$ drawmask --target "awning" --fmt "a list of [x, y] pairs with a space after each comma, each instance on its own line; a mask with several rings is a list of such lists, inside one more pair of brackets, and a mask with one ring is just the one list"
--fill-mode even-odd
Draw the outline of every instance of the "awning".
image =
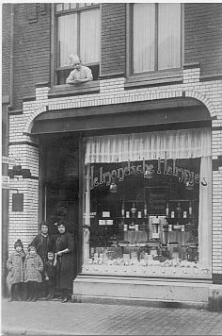
[[62, 110], [50, 110], [39, 115], [35, 120], [32, 130], [32, 134], [60, 133], [63, 132], [82, 132], [84, 133], [102, 131], [120, 131], [127, 128], [135, 130], [138, 127], [148, 130], [155, 130], [155, 126], [163, 129], [188, 128], [191, 122], [193, 127], [205, 127], [211, 125], [211, 118], [208, 109], [199, 101], [193, 98], [185, 98], [164, 99], [149, 101], [97, 106]]

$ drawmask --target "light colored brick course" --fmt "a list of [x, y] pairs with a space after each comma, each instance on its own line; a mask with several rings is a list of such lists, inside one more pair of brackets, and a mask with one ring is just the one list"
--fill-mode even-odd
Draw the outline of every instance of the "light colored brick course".
[[[199, 82], [200, 68], [183, 70], [183, 83], [181, 84], [141, 88], [135, 88], [127, 91], [124, 87], [125, 78], [120, 78], [100, 80], [100, 93], [89, 95], [48, 99], [49, 88], [36, 88], [36, 101], [28, 102], [23, 102], [23, 114], [10, 116], [10, 131], [9, 140], [12, 144], [9, 149], [10, 154], [19, 157], [23, 167], [29, 169], [34, 176], [38, 176], [39, 172], [38, 161], [38, 148], [25, 144], [20, 144], [20, 142], [33, 141], [29, 136], [23, 133], [30, 133], [35, 118], [42, 113], [46, 111], [46, 106], [50, 110], [61, 110], [69, 108], [76, 108], [117, 104], [123, 103], [145, 101], [178, 97], [182, 97], [184, 92], [186, 97], [192, 97], [202, 102], [208, 109], [211, 116], [218, 119], [212, 121], [213, 128], [222, 127], [222, 81], [213, 81]], [[37, 234], [38, 220], [38, 181], [32, 180], [27, 183], [16, 182], [15, 180], [11, 184], [25, 193], [25, 211], [21, 217], [13, 214], [10, 210], [9, 246], [10, 250], [17, 235], [23, 229], [22, 236], [26, 244], [36, 232]], [[222, 235], [221, 227], [222, 225], [222, 166], [219, 170], [213, 172], [213, 221], [212, 225], [213, 237], [213, 272], [222, 273], [222, 243], [221, 245]], [[212, 129], [212, 156], [215, 161], [222, 155], [222, 130]]]

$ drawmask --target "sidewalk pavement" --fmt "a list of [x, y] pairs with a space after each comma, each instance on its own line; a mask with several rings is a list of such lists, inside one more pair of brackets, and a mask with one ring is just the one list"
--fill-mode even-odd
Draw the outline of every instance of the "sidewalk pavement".
[[2, 301], [2, 335], [88, 335], [222, 335], [222, 312], [210, 312], [205, 309], [187, 308], [183, 309], [151, 307], [146, 307], [117, 305], [82, 303], [62, 303], [57, 300], [48, 301], [40, 300], [36, 302], [8, 302], [5, 298]]

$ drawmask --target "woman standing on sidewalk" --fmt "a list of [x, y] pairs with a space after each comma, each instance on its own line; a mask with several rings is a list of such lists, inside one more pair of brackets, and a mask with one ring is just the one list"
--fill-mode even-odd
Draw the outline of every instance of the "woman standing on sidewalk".
[[55, 242], [55, 249], [57, 261], [57, 286], [61, 289], [62, 293], [62, 303], [68, 302], [68, 289], [72, 288], [72, 284], [74, 277], [74, 240], [71, 234], [67, 232], [67, 228], [64, 222], [60, 221], [58, 224], [58, 230], [59, 234]]

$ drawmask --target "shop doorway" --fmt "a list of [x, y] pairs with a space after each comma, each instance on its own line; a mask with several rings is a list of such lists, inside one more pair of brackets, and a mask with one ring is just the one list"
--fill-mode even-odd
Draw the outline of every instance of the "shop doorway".
[[57, 227], [60, 220], [65, 221], [68, 231], [73, 235], [75, 250], [75, 261], [73, 266], [75, 276], [77, 275], [78, 255], [78, 247], [80, 239], [79, 230], [79, 148], [78, 138], [74, 136], [53, 135], [41, 136], [40, 139], [40, 174], [41, 178], [40, 185], [40, 216], [49, 223], [49, 228], [50, 234], [56, 238], [58, 232]]

